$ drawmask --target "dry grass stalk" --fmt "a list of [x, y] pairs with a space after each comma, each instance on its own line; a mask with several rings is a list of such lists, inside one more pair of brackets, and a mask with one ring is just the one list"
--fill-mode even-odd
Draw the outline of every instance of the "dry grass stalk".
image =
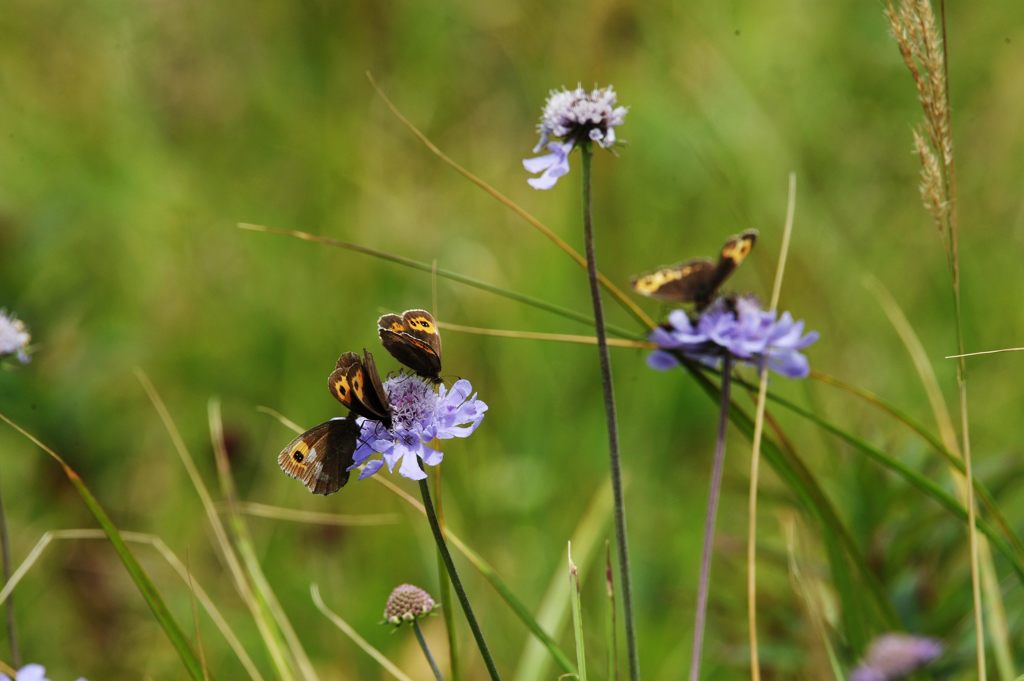
[[934, 221], [941, 235], [951, 266], [955, 268], [953, 254], [956, 250], [952, 210], [953, 147], [944, 55], [942, 38], [929, 0], [901, 0], [899, 9], [888, 3], [885, 13], [904, 62], [911, 74], [924, 115], [924, 124], [914, 131], [914, 146], [921, 163], [921, 177], [920, 192], [923, 205]]
[[[924, 114], [923, 134], [915, 131], [915, 147], [922, 164], [921, 194], [925, 209], [938, 221], [951, 273], [957, 337], [958, 354], [965, 354], [959, 280], [957, 198], [945, 48], [946, 29], [944, 0], [940, 0], [942, 24], [940, 31], [930, 0], [900, 0], [899, 10], [888, 0], [885, 13], [904, 61], [911, 73]], [[979, 681], [986, 680], [985, 643], [982, 596], [979, 575], [979, 545], [975, 522], [973, 478], [966, 385], [966, 365], [961, 357], [957, 369], [962, 444], [961, 451], [965, 467], [972, 586]]]
[[948, 203], [945, 198], [944, 184], [938, 160], [933, 150], [919, 130], [913, 130], [914, 146], [921, 163], [921, 181], [919, 187], [921, 198], [925, 208], [932, 218], [940, 234], [944, 234], [949, 215], [948, 210]]

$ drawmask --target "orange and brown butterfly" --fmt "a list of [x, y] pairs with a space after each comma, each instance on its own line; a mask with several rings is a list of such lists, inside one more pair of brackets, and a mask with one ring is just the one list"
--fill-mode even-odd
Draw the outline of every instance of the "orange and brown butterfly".
[[350, 352], [343, 353], [339, 358], [335, 370], [329, 375], [328, 384], [330, 392], [345, 406], [352, 412], [365, 418], [381, 422], [389, 430], [392, 426], [391, 409], [372, 355], [364, 349], [364, 354], [361, 359], [356, 353]]
[[331, 419], [301, 434], [286, 446], [279, 455], [278, 462], [284, 472], [302, 482], [313, 493], [327, 495], [336, 492], [347, 483], [350, 475], [348, 469], [353, 463], [361, 429], [356, 420], [356, 415], [380, 422], [388, 428], [392, 425], [391, 410], [372, 356], [365, 349], [363, 358], [352, 352], [343, 353], [328, 380], [329, 391], [351, 412], [347, 417]]
[[722, 247], [717, 264], [706, 258], [699, 258], [660, 268], [633, 278], [631, 282], [634, 291], [642, 295], [678, 303], [694, 302], [698, 311], [708, 306], [721, 285], [746, 258], [754, 247], [758, 234], [757, 230], [752, 229], [730, 237]]
[[377, 323], [379, 336], [386, 350], [400, 362], [420, 376], [436, 383], [440, 383], [441, 359], [441, 340], [436, 321], [429, 311], [418, 309], [411, 309], [400, 314], [387, 314], [380, 317]]

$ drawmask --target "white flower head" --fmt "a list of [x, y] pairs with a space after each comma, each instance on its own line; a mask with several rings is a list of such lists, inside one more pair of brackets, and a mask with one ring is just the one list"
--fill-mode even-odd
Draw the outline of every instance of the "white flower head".
[[24, 323], [13, 315], [9, 315], [5, 310], [0, 309], [0, 358], [9, 355], [14, 355], [23, 363], [27, 363], [29, 359], [27, 348], [31, 340], [31, 336]]
[[617, 96], [612, 86], [594, 89], [588, 92], [578, 85], [575, 89], [552, 90], [545, 104], [538, 127], [539, 141], [533, 150], [536, 154], [546, 148], [550, 153], [536, 158], [524, 159], [523, 164], [527, 171], [534, 174], [541, 173], [540, 177], [527, 179], [530, 185], [538, 189], [547, 189], [555, 185], [558, 178], [569, 172], [568, 155], [579, 144], [593, 142], [606, 150], [616, 144], [615, 128], [623, 124], [628, 108], [617, 104]]

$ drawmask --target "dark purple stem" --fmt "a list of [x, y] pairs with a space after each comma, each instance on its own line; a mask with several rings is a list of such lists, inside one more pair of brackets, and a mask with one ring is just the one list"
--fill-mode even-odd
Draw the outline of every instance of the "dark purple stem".
[[729, 397], [732, 362], [731, 356], [725, 355], [722, 371], [720, 413], [714, 453], [707, 511], [705, 521], [701, 568], [700, 574], [691, 664], [689, 677], [689, 681], [698, 681], [699, 677], [709, 589], [711, 560], [718, 503], [720, 495], [725, 449], [725, 435], [730, 401]]

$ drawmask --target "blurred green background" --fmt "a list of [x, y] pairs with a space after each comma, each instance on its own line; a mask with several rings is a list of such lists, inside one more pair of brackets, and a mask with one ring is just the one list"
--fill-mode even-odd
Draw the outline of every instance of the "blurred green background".
[[[426, 523], [375, 483], [353, 482], [335, 497], [315, 497], [277, 470], [276, 455], [293, 434], [254, 408], [265, 404], [308, 426], [340, 413], [323, 380], [341, 351], [378, 347], [374, 322], [379, 313], [431, 305], [430, 276], [326, 246], [236, 229], [238, 221], [304, 230], [415, 258], [586, 313], [590, 306], [583, 272], [539, 234], [432, 156], [390, 115], [363, 75], [369, 69], [401, 109], [447, 152], [581, 248], [578, 166], [549, 193], [530, 189], [520, 163], [536, 141], [534, 125], [550, 87], [613, 83], [629, 112], [618, 157], [599, 153], [594, 167], [598, 254], [602, 270], [624, 286], [638, 270], [715, 251], [730, 233], [757, 226], [762, 241], [729, 287], [768, 297], [781, 237], [789, 171], [799, 178], [796, 224], [782, 302], [823, 336], [809, 351], [813, 367], [878, 393], [935, 429], [925, 394], [907, 353], [864, 280], [872, 276], [890, 290], [918, 332], [954, 410], [954, 333], [948, 272], [939, 238], [919, 203], [910, 129], [921, 117], [912, 86], [877, 2], [411, 2], [7, 1], [0, 19], [0, 302], [28, 323], [38, 347], [30, 366], [0, 373], [0, 409], [51, 445], [79, 471], [121, 528], [158, 534], [190, 566], [269, 677], [273, 672], [251, 619], [217, 558], [200, 503], [132, 369], [140, 366], [160, 390], [211, 488], [217, 488], [205, 410], [212, 395], [222, 399], [234, 473], [245, 500], [334, 513], [400, 513], [396, 525], [340, 530], [254, 518], [249, 521], [264, 568], [324, 680], [389, 678], [312, 607], [308, 583], [319, 582], [326, 601], [417, 680], [429, 677], [412, 637], [377, 625], [389, 590], [404, 581], [437, 591], [436, 562]], [[491, 409], [474, 437], [447, 445], [444, 503], [452, 528], [492, 563], [531, 609], [563, 570], [566, 543], [607, 474], [606, 437], [593, 347], [445, 333], [445, 374], [469, 378]], [[1024, 3], [998, 2], [983, 9], [951, 2], [949, 50], [959, 184], [965, 332], [969, 350], [1021, 345], [1024, 235]], [[628, 491], [627, 500], [644, 679], [682, 679], [687, 665], [716, 407], [683, 373], [652, 373], [640, 349], [613, 354]], [[806, 422], [779, 412], [780, 421], [848, 524], [908, 628], [945, 639], [947, 678], [973, 679], [969, 579], [964, 526], [935, 504]], [[180, 663], [106, 542], [52, 545], [14, 594], [24, 658], [46, 664], [54, 679], [183, 679]], [[768, 469], [762, 481], [760, 632], [767, 679], [827, 679], [825, 651], [789, 575], [783, 526], [795, 517], [812, 571], [828, 582], [815, 520], [797, 515], [788, 491]], [[747, 678], [744, 566], [749, 443], [731, 431], [712, 586], [704, 678]], [[976, 469], [1016, 528], [1023, 520], [1020, 423], [1024, 353], [971, 360], [970, 397]], [[95, 524], [53, 463], [7, 427], [0, 429], [0, 479], [16, 562], [46, 530]], [[807, 405], [952, 489], [945, 465], [900, 425], [832, 387], [774, 378], [771, 389]], [[444, 321], [493, 328], [587, 334], [587, 326], [440, 279], [436, 315]], [[461, 563], [485, 631], [509, 679], [523, 653], [527, 632], [479, 576]], [[588, 642], [599, 670], [606, 610], [602, 561], [582, 565]], [[186, 631], [193, 632], [190, 593], [160, 558], [141, 547], [138, 553]], [[243, 671], [215, 629], [200, 615], [204, 654], [216, 679], [242, 678]], [[1013, 641], [1021, 641], [1021, 588], [999, 560]], [[463, 625], [467, 679], [484, 677]], [[426, 628], [443, 658], [443, 622], [438, 616]], [[621, 309], [609, 302], [610, 322], [641, 331]], [[832, 637], [845, 663], [858, 657], [836, 630]], [[398, 367], [380, 350], [382, 371]], [[557, 637], [571, 651], [570, 630]]]

